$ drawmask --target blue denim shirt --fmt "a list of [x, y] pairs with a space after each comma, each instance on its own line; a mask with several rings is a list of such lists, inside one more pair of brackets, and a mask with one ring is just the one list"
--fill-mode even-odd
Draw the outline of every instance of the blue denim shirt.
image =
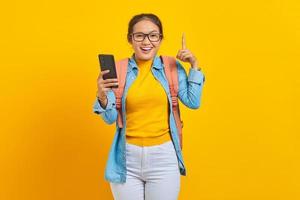
[[[136, 78], [138, 73], [138, 67], [133, 54], [129, 60], [126, 81], [124, 92], [122, 99], [123, 128], [119, 128], [116, 122], [117, 120], [116, 99], [113, 91], [109, 90], [107, 94], [108, 103], [104, 109], [100, 104], [96, 97], [96, 99], [93, 108], [93, 112], [101, 116], [104, 121], [108, 124], [116, 123], [116, 130], [111, 146], [105, 170], [105, 179], [108, 181], [118, 183], [122, 183], [126, 182], [126, 150], [125, 152], [126, 144], [126, 107], [125, 101], [128, 90]], [[178, 96], [181, 102], [186, 106], [192, 109], [197, 109], [200, 105], [202, 90], [205, 79], [204, 74], [196, 69], [191, 68], [190, 67], [188, 77], [183, 67], [177, 59], [176, 61], [178, 72], [179, 86]], [[155, 55], [151, 69], [153, 75], [160, 83], [164, 89], [168, 98], [170, 111], [169, 121], [171, 137], [177, 155], [179, 169], [181, 175], [186, 175], [186, 170], [181, 150], [174, 117], [172, 110], [172, 103], [168, 83], [164, 70], [164, 66], [159, 56]]]

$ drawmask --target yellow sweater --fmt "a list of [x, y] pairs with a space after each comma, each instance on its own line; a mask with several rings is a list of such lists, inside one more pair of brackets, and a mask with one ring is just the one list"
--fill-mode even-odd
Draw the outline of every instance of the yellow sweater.
[[152, 60], [147, 61], [140, 61], [137, 63], [139, 68], [137, 77], [133, 83], [130, 87], [127, 94], [126, 101], [126, 142], [140, 146], [149, 146], [161, 144], [167, 141], [171, 140], [169, 131], [168, 114], [168, 101], [167, 96], [161, 84], [155, 78], [151, 72]]

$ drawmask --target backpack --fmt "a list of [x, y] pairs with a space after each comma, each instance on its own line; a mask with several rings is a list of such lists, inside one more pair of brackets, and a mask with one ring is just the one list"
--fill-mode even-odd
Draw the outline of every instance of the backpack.
[[[160, 56], [161, 59], [164, 65], [164, 68], [166, 76], [168, 81], [172, 99], [172, 104], [173, 112], [176, 124], [177, 130], [178, 135], [180, 143], [180, 147], [182, 150], [182, 134], [183, 122], [180, 117], [180, 112], [178, 100], [178, 76], [177, 69], [176, 60], [174, 57], [168, 56]], [[116, 62], [116, 66], [117, 76], [119, 84], [118, 88], [112, 88], [113, 92], [115, 93], [116, 99], [116, 107], [118, 114], [117, 122], [119, 127], [123, 129], [122, 108], [122, 98], [125, 86], [127, 71], [128, 64], [129, 58], [125, 58]]]

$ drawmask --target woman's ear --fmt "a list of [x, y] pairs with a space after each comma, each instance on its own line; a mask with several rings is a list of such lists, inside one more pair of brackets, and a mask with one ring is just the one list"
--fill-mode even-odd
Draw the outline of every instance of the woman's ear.
[[132, 36], [131, 33], [128, 37], [127, 35], [127, 39], [128, 43], [132, 45]]

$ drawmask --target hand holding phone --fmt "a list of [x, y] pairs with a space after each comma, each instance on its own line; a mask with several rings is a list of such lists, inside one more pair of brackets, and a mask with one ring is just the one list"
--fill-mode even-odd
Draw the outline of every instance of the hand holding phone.
[[97, 82], [98, 91], [97, 92], [98, 99], [106, 106], [107, 100], [106, 94], [109, 89], [116, 88], [118, 87], [118, 78], [117, 80], [115, 65], [113, 55], [108, 55], [100, 54], [98, 55], [101, 68], [101, 71], [98, 77]]

